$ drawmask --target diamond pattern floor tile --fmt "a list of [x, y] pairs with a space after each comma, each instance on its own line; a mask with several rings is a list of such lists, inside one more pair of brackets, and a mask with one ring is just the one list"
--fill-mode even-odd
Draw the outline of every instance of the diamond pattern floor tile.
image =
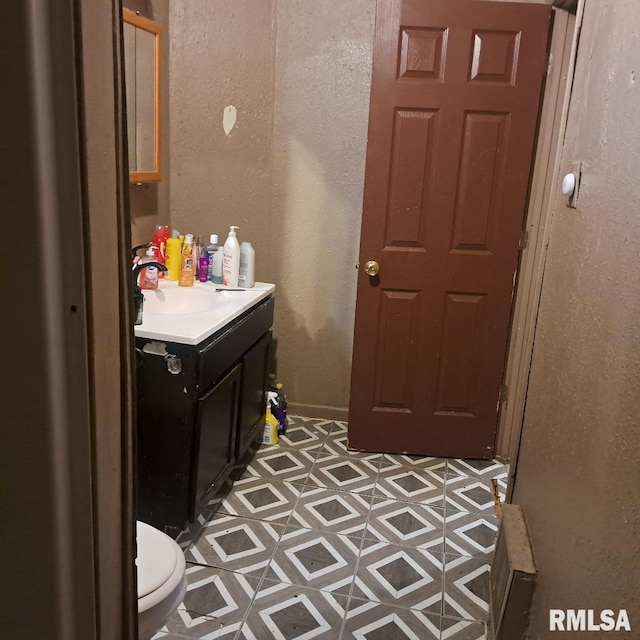
[[442, 554], [384, 543], [379, 543], [362, 550], [354, 584], [354, 595], [373, 601], [440, 614], [442, 599]]
[[382, 459], [381, 466], [403, 466], [416, 469], [429, 470], [438, 472], [442, 475], [446, 472], [447, 466], [447, 460], [443, 458], [416, 456], [404, 454], [382, 454]]
[[441, 640], [487, 640], [485, 627], [484, 623], [466, 621], [444, 617], [441, 620]]
[[247, 477], [235, 482], [233, 490], [220, 504], [218, 512], [230, 515], [242, 516], [281, 523], [285, 523], [288, 519], [295, 506], [303, 487], [292, 483], [270, 480], [260, 477]]
[[288, 424], [287, 431], [292, 427], [297, 425], [304, 424], [324, 433], [327, 434], [334, 428], [334, 421], [330, 420], [316, 418], [312, 418], [295, 415], [288, 415]]
[[249, 477], [259, 477], [283, 481], [303, 483], [307, 477], [318, 452], [314, 453], [310, 451], [285, 448], [277, 446], [265, 446], [260, 448], [242, 476], [243, 479]]
[[358, 540], [346, 536], [318, 531], [295, 528], [288, 526], [281, 539], [265, 575], [267, 579], [309, 587], [315, 589], [330, 591], [342, 595], [350, 595], [360, 545]]
[[445, 519], [445, 551], [456, 554], [481, 557], [489, 561], [494, 551], [499, 522], [497, 517], [491, 513], [478, 514], [461, 511], [447, 511]]
[[346, 422], [342, 421], [335, 420], [334, 422], [333, 420], [333, 425], [331, 431], [331, 433], [335, 434], [338, 433], [346, 433], [348, 430], [348, 426]]
[[474, 557], [445, 554], [443, 615], [474, 621], [487, 619], [489, 608], [489, 579], [490, 565], [483, 559]]
[[346, 456], [342, 457], [332, 456], [325, 458], [319, 458], [313, 466], [307, 480], [307, 484], [357, 493], [371, 494], [375, 486], [378, 473], [377, 464], [364, 460]]
[[343, 632], [341, 640], [437, 640], [440, 636], [440, 616], [373, 602], [358, 600], [351, 598]]
[[377, 467], [379, 465], [381, 454], [362, 451], [350, 451], [347, 446], [348, 444], [348, 437], [347, 430], [343, 431], [338, 428], [329, 433], [322, 449], [322, 455], [327, 455], [345, 457], [349, 457], [355, 459], [362, 459], [367, 460]]
[[279, 438], [278, 446], [283, 447], [290, 448], [316, 455], [322, 448], [327, 437], [327, 431], [317, 428], [313, 423], [299, 423], [295, 422], [289, 424], [286, 433]]
[[428, 549], [434, 552], [444, 552], [444, 529], [445, 513], [443, 509], [424, 505], [374, 497], [365, 534], [366, 538], [417, 548]]
[[166, 628], [171, 632], [193, 637], [222, 638], [233, 638], [241, 626], [247, 611], [257, 591], [260, 580], [234, 572], [206, 567], [190, 566], [187, 570], [188, 586], [184, 601], [167, 623]]
[[447, 471], [451, 474], [473, 477], [492, 479], [493, 478], [501, 478], [506, 479], [508, 474], [508, 466], [496, 460], [453, 459], [449, 459], [448, 464]]
[[218, 513], [199, 535], [184, 555], [188, 562], [235, 571], [258, 577], [262, 576], [274, 552], [280, 537], [284, 531], [284, 526], [262, 521], [258, 521]]
[[288, 584], [267, 581], [265, 580], [253, 603], [238, 637], [247, 640], [335, 640], [339, 638], [346, 610], [348, 599], [344, 596]]
[[289, 523], [305, 528], [321, 530], [357, 537], [362, 537], [365, 529], [371, 501], [371, 496], [362, 496], [358, 494], [307, 485], [304, 489], [292, 514]]
[[490, 481], [495, 478], [501, 495], [506, 491], [508, 467], [494, 461], [461, 460], [349, 451], [346, 422], [289, 416], [287, 433], [276, 446], [258, 445], [249, 449], [218, 494], [210, 497], [201, 514], [178, 538], [188, 561], [188, 590], [184, 601], [155, 639], [296, 640], [406, 640], [485, 640], [485, 620], [488, 614], [489, 570], [498, 523]]
[[444, 500], [445, 481], [443, 475], [435, 471], [409, 468], [401, 466], [383, 466], [380, 470], [374, 493], [378, 496], [384, 496], [401, 500], [426, 504], [436, 507], [442, 507]]
[[447, 474], [445, 490], [445, 508], [448, 510], [454, 510], [478, 513], [484, 513], [495, 514], [495, 502], [493, 494], [491, 490], [490, 480], [486, 479]]

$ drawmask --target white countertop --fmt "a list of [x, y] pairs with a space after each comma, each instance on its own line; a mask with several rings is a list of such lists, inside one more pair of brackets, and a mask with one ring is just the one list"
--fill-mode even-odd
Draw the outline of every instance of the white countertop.
[[[143, 306], [143, 324], [135, 326], [135, 336], [139, 337], [162, 340], [192, 345], [196, 345], [224, 327], [259, 302], [271, 295], [275, 290], [275, 285], [267, 283], [256, 282], [254, 287], [240, 291], [214, 291], [223, 286], [210, 283], [196, 283], [195, 287], [201, 289], [206, 288], [215, 293], [215, 306], [210, 310], [195, 313], [171, 315], [159, 315], [148, 313]], [[160, 280], [159, 291], [178, 286], [177, 282]], [[153, 296], [156, 292], [143, 290], [143, 294]]]

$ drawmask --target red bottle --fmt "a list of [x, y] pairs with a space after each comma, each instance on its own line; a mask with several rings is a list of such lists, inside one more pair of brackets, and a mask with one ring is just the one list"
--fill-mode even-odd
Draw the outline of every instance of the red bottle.
[[[154, 251], [154, 257], [157, 262], [163, 265], [165, 264], [165, 249], [166, 239], [165, 234], [168, 230], [168, 227], [160, 225], [156, 225], [156, 231], [152, 242]], [[164, 278], [164, 272], [159, 272], [157, 277]]]

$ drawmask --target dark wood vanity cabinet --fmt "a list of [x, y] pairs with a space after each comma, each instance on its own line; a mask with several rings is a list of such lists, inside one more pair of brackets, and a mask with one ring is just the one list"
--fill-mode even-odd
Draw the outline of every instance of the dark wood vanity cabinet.
[[274, 300], [270, 297], [255, 306], [198, 345], [190, 345], [145, 338], [136, 338], [137, 358], [137, 518], [176, 536], [198, 512], [202, 502], [211, 497], [227, 478], [235, 462], [262, 430], [264, 423], [265, 400]]

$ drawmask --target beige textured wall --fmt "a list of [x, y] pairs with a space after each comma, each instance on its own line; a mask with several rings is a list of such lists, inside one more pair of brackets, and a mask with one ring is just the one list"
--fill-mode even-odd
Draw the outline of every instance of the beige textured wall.
[[[230, 224], [240, 225], [239, 240], [252, 242], [256, 251], [256, 280], [273, 280], [269, 267], [269, 242], [271, 218], [271, 150], [273, 107], [275, 34], [272, 0], [192, 0], [171, 3], [170, 90], [171, 224], [182, 231], [205, 235], [216, 232], [224, 243]], [[233, 105], [237, 111], [236, 124], [227, 136], [223, 129], [223, 114], [225, 107]]]
[[273, 166], [273, 219], [270, 250], [274, 263], [273, 278], [277, 284], [276, 325], [279, 377], [285, 385], [289, 400], [309, 405], [348, 406], [359, 237], [361, 216], [370, 87], [375, 0], [327, 0], [320, 3], [310, 0], [279, 0], [277, 16], [278, 41], [276, 67]]
[[[640, 272], [638, 259], [640, 243], [640, 65], [640, 4], [635, 0], [587, 0], [567, 129], [562, 174], [568, 171], [573, 160], [585, 163], [578, 210], [567, 208], [561, 195], [556, 200], [536, 338], [521, 449], [513, 501], [524, 506], [540, 576], [532, 614], [531, 639], [548, 638], [549, 608], [627, 608], [632, 621], [633, 634], [606, 633], [607, 637], [635, 637], [640, 631], [640, 601], [638, 594], [640, 563], [640, 363]], [[584, 636], [580, 633], [563, 633], [568, 640]]]

